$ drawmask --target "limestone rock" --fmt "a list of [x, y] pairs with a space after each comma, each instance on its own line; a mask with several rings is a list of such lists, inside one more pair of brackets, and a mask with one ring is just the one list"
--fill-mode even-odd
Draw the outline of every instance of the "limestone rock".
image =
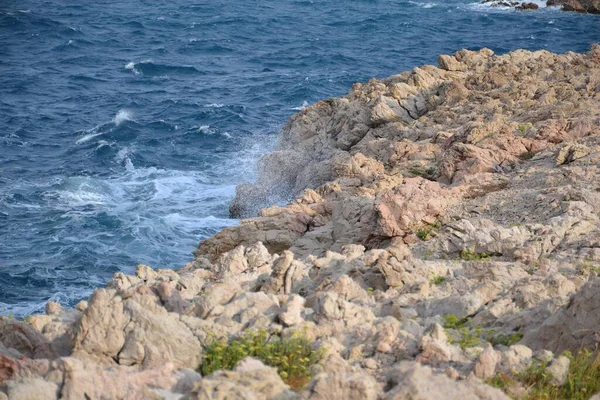
[[567, 375], [569, 371], [570, 359], [565, 356], [559, 356], [558, 358], [554, 359], [550, 365], [544, 371], [552, 375], [552, 383], [558, 386], [563, 385], [567, 379]]
[[496, 370], [496, 366], [500, 360], [500, 358], [497, 353], [489, 343], [481, 354], [474, 368], [474, 372], [475, 376], [483, 380], [492, 378], [495, 374]]
[[323, 374], [314, 378], [309, 387], [307, 398], [311, 400], [335, 400], [339, 399], [356, 400], [377, 400], [379, 392], [379, 387], [376, 381], [368, 375], [362, 374], [341, 374]]
[[278, 317], [281, 322], [286, 326], [292, 326], [297, 325], [305, 321], [304, 320], [301, 315], [304, 308], [305, 299], [300, 296], [296, 295], [292, 295], [287, 301], [285, 305], [284, 310], [280, 313]]
[[576, 351], [584, 347], [593, 347], [599, 342], [600, 322], [599, 308], [600, 296], [600, 279], [594, 279], [585, 285], [582, 289], [572, 296], [568, 304], [552, 315], [538, 328], [529, 330], [521, 342], [534, 349], [548, 349], [557, 353], [567, 350]]
[[33, 399], [38, 400], [54, 400], [58, 398], [59, 389], [56, 384], [37, 378], [32, 379], [27, 379], [21, 382], [13, 381], [8, 384], [8, 399], [13, 400], [29, 400]]
[[190, 393], [186, 395], [183, 399], [188, 400], [196, 399], [201, 400], [222, 400], [226, 399], [237, 400], [279, 399], [286, 400], [299, 399], [300, 397], [289, 389], [281, 379], [275, 369], [263, 365], [260, 361], [254, 360], [253, 361], [243, 360], [238, 365], [233, 371], [218, 371], [206, 377], [199, 382]]
[[438, 398], [462, 400], [488, 399], [491, 400], [508, 400], [509, 398], [499, 390], [486, 385], [478, 381], [453, 381], [443, 374], [436, 374], [429, 368], [413, 362], [408, 362], [402, 361], [388, 375], [389, 384], [393, 386], [390, 391], [385, 394], [384, 400], [399, 400], [403, 399], [422, 400], [434, 399]]

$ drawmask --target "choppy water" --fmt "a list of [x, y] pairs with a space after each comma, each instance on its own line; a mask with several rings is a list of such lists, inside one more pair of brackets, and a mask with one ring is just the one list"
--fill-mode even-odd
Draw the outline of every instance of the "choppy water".
[[277, 131], [294, 111], [319, 99], [344, 94], [354, 82], [390, 75], [424, 63], [435, 63], [438, 54], [485, 46], [502, 53], [518, 48], [583, 51], [600, 38], [600, 18], [547, 9], [532, 13], [490, 8], [463, 1], [322, 0], [174, 1], [59, 1], [3, 0], [0, 4], [0, 314], [37, 312], [49, 298], [71, 305], [119, 271], [131, 272], [139, 262], [162, 268], [178, 268], [188, 261], [199, 240], [236, 221], [228, 219], [228, 205], [237, 183], [253, 178], [256, 157], [274, 147]]

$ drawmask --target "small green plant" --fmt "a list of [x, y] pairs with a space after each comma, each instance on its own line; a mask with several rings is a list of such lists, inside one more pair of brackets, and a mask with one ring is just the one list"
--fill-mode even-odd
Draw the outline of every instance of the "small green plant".
[[462, 249], [460, 253], [459, 254], [459, 258], [464, 261], [489, 261], [492, 257], [486, 253], [477, 253], [472, 249]]
[[435, 179], [438, 173], [437, 169], [435, 167], [431, 167], [426, 169], [424, 169], [418, 166], [414, 166], [410, 168], [409, 172], [414, 176], [418, 176], [423, 177], [423, 178], [428, 180], [435, 181]]
[[577, 268], [580, 272], [587, 273], [595, 272], [596, 274], [600, 274], [600, 266], [594, 264], [590, 262], [584, 262], [580, 264], [579, 264]]
[[369, 287], [367, 288], [367, 292], [369, 295], [373, 295], [374, 291], [375, 290], [371, 287]]
[[432, 224], [427, 224], [421, 228], [417, 230], [416, 231], [415, 233], [418, 238], [425, 241], [437, 235], [437, 231], [441, 226], [441, 221], [437, 221]]
[[528, 266], [525, 270], [525, 273], [526, 271], [529, 275], [533, 275], [536, 271], [536, 268], [532, 266]]
[[431, 279], [430, 283], [437, 286], [443, 285], [447, 280], [447, 278], [443, 276], [436, 275]]
[[476, 329], [471, 331], [467, 327], [463, 327], [458, 334], [460, 334], [458, 342], [459, 346], [463, 349], [480, 345], [482, 342], [480, 338], [481, 332], [481, 328], [477, 327]]
[[493, 345], [503, 345], [507, 347], [511, 346], [519, 342], [523, 338], [523, 334], [519, 332], [515, 332], [517, 333], [512, 333], [508, 335], [504, 334], [495, 335], [486, 339]]
[[533, 127], [532, 123], [528, 122], [524, 123], [522, 123], [517, 126], [518, 131], [522, 134], [524, 134], [530, 129]]
[[232, 370], [237, 363], [246, 357], [254, 357], [262, 361], [267, 365], [277, 368], [279, 374], [284, 381], [294, 389], [302, 389], [311, 379], [311, 367], [320, 361], [323, 351], [313, 349], [312, 344], [306, 337], [297, 332], [288, 337], [282, 337], [278, 335], [269, 335], [264, 329], [256, 332], [246, 332], [242, 336], [227, 343], [223, 341], [215, 341], [206, 347], [202, 363], [199, 369], [202, 375], [208, 375], [217, 370]]
[[567, 352], [563, 354], [571, 359], [565, 383], [559, 386], [552, 383], [552, 376], [545, 371], [548, 363], [534, 363], [521, 372], [507, 374], [500, 372], [490, 379], [487, 383], [504, 391], [511, 396], [510, 388], [517, 385], [523, 386], [526, 390], [526, 394], [515, 398], [522, 400], [587, 400], [600, 390], [600, 355], [584, 349], [574, 356]]
[[468, 318], [460, 318], [455, 315], [451, 314], [449, 314], [443, 317], [443, 327], [447, 329], [462, 329], [468, 323], [470, 319]]

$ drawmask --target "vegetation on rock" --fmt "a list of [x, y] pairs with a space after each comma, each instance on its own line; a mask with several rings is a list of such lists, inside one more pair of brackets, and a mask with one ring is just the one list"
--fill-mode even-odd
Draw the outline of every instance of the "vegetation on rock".
[[[548, 363], [544, 362], [534, 363], [521, 372], [507, 373], [500, 372], [487, 382], [491, 385], [501, 389], [513, 398], [521, 400], [587, 400], [600, 391], [600, 353], [582, 350], [574, 356], [568, 352], [564, 353], [570, 360], [569, 368], [565, 382], [561, 386], [553, 383], [553, 375], [546, 370]], [[515, 394], [515, 387], [525, 387], [525, 394]]]
[[269, 335], [265, 329], [252, 332], [245, 332], [242, 336], [227, 343], [223, 341], [215, 341], [206, 347], [202, 363], [199, 369], [202, 375], [206, 376], [218, 370], [232, 370], [238, 362], [247, 357], [253, 357], [260, 360], [265, 364], [277, 368], [279, 374], [283, 380], [294, 389], [301, 389], [311, 380], [311, 367], [318, 363], [324, 354], [322, 349], [315, 350], [311, 341], [299, 332], [294, 332], [289, 336], [284, 337], [277, 334]]

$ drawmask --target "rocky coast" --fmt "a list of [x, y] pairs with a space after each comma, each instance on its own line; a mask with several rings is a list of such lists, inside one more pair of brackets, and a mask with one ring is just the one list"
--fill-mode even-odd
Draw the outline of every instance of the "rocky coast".
[[[546, 7], [560, 7], [561, 11], [595, 14], [600, 14], [600, 0], [546, 0]], [[537, 3], [529, 2], [523, 2], [507, 0], [484, 0], [481, 4], [489, 4], [493, 7], [507, 7], [514, 8], [521, 11], [528, 10], [536, 10], [540, 7]]]
[[[37, 399], [485, 399], [532, 398], [538, 385], [520, 379], [534, 369], [558, 392], [567, 384], [577, 352], [595, 350], [600, 340], [600, 46], [596, 44], [585, 54], [518, 51], [499, 56], [486, 49], [439, 56], [438, 66], [424, 65], [385, 79], [355, 84], [347, 96], [321, 101], [295, 114], [281, 131], [278, 149], [260, 160], [258, 181], [239, 186], [230, 213], [246, 219], [200, 243], [191, 262], [177, 271], [138, 266], [135, 275], [117, 273], [109, 283], [71, 310], [49, 301], [45, 315], [33, 315], [22, 321], [0, 318], [0, 400]], [[258, 330], [283, 338], [300, 333], [319, 353], [321, 360], [310, 368], [311, 382], [293, 389], [265, 360], [246, 358], [230, 371], [199, 373], [211, 343], [228, 341]]]

